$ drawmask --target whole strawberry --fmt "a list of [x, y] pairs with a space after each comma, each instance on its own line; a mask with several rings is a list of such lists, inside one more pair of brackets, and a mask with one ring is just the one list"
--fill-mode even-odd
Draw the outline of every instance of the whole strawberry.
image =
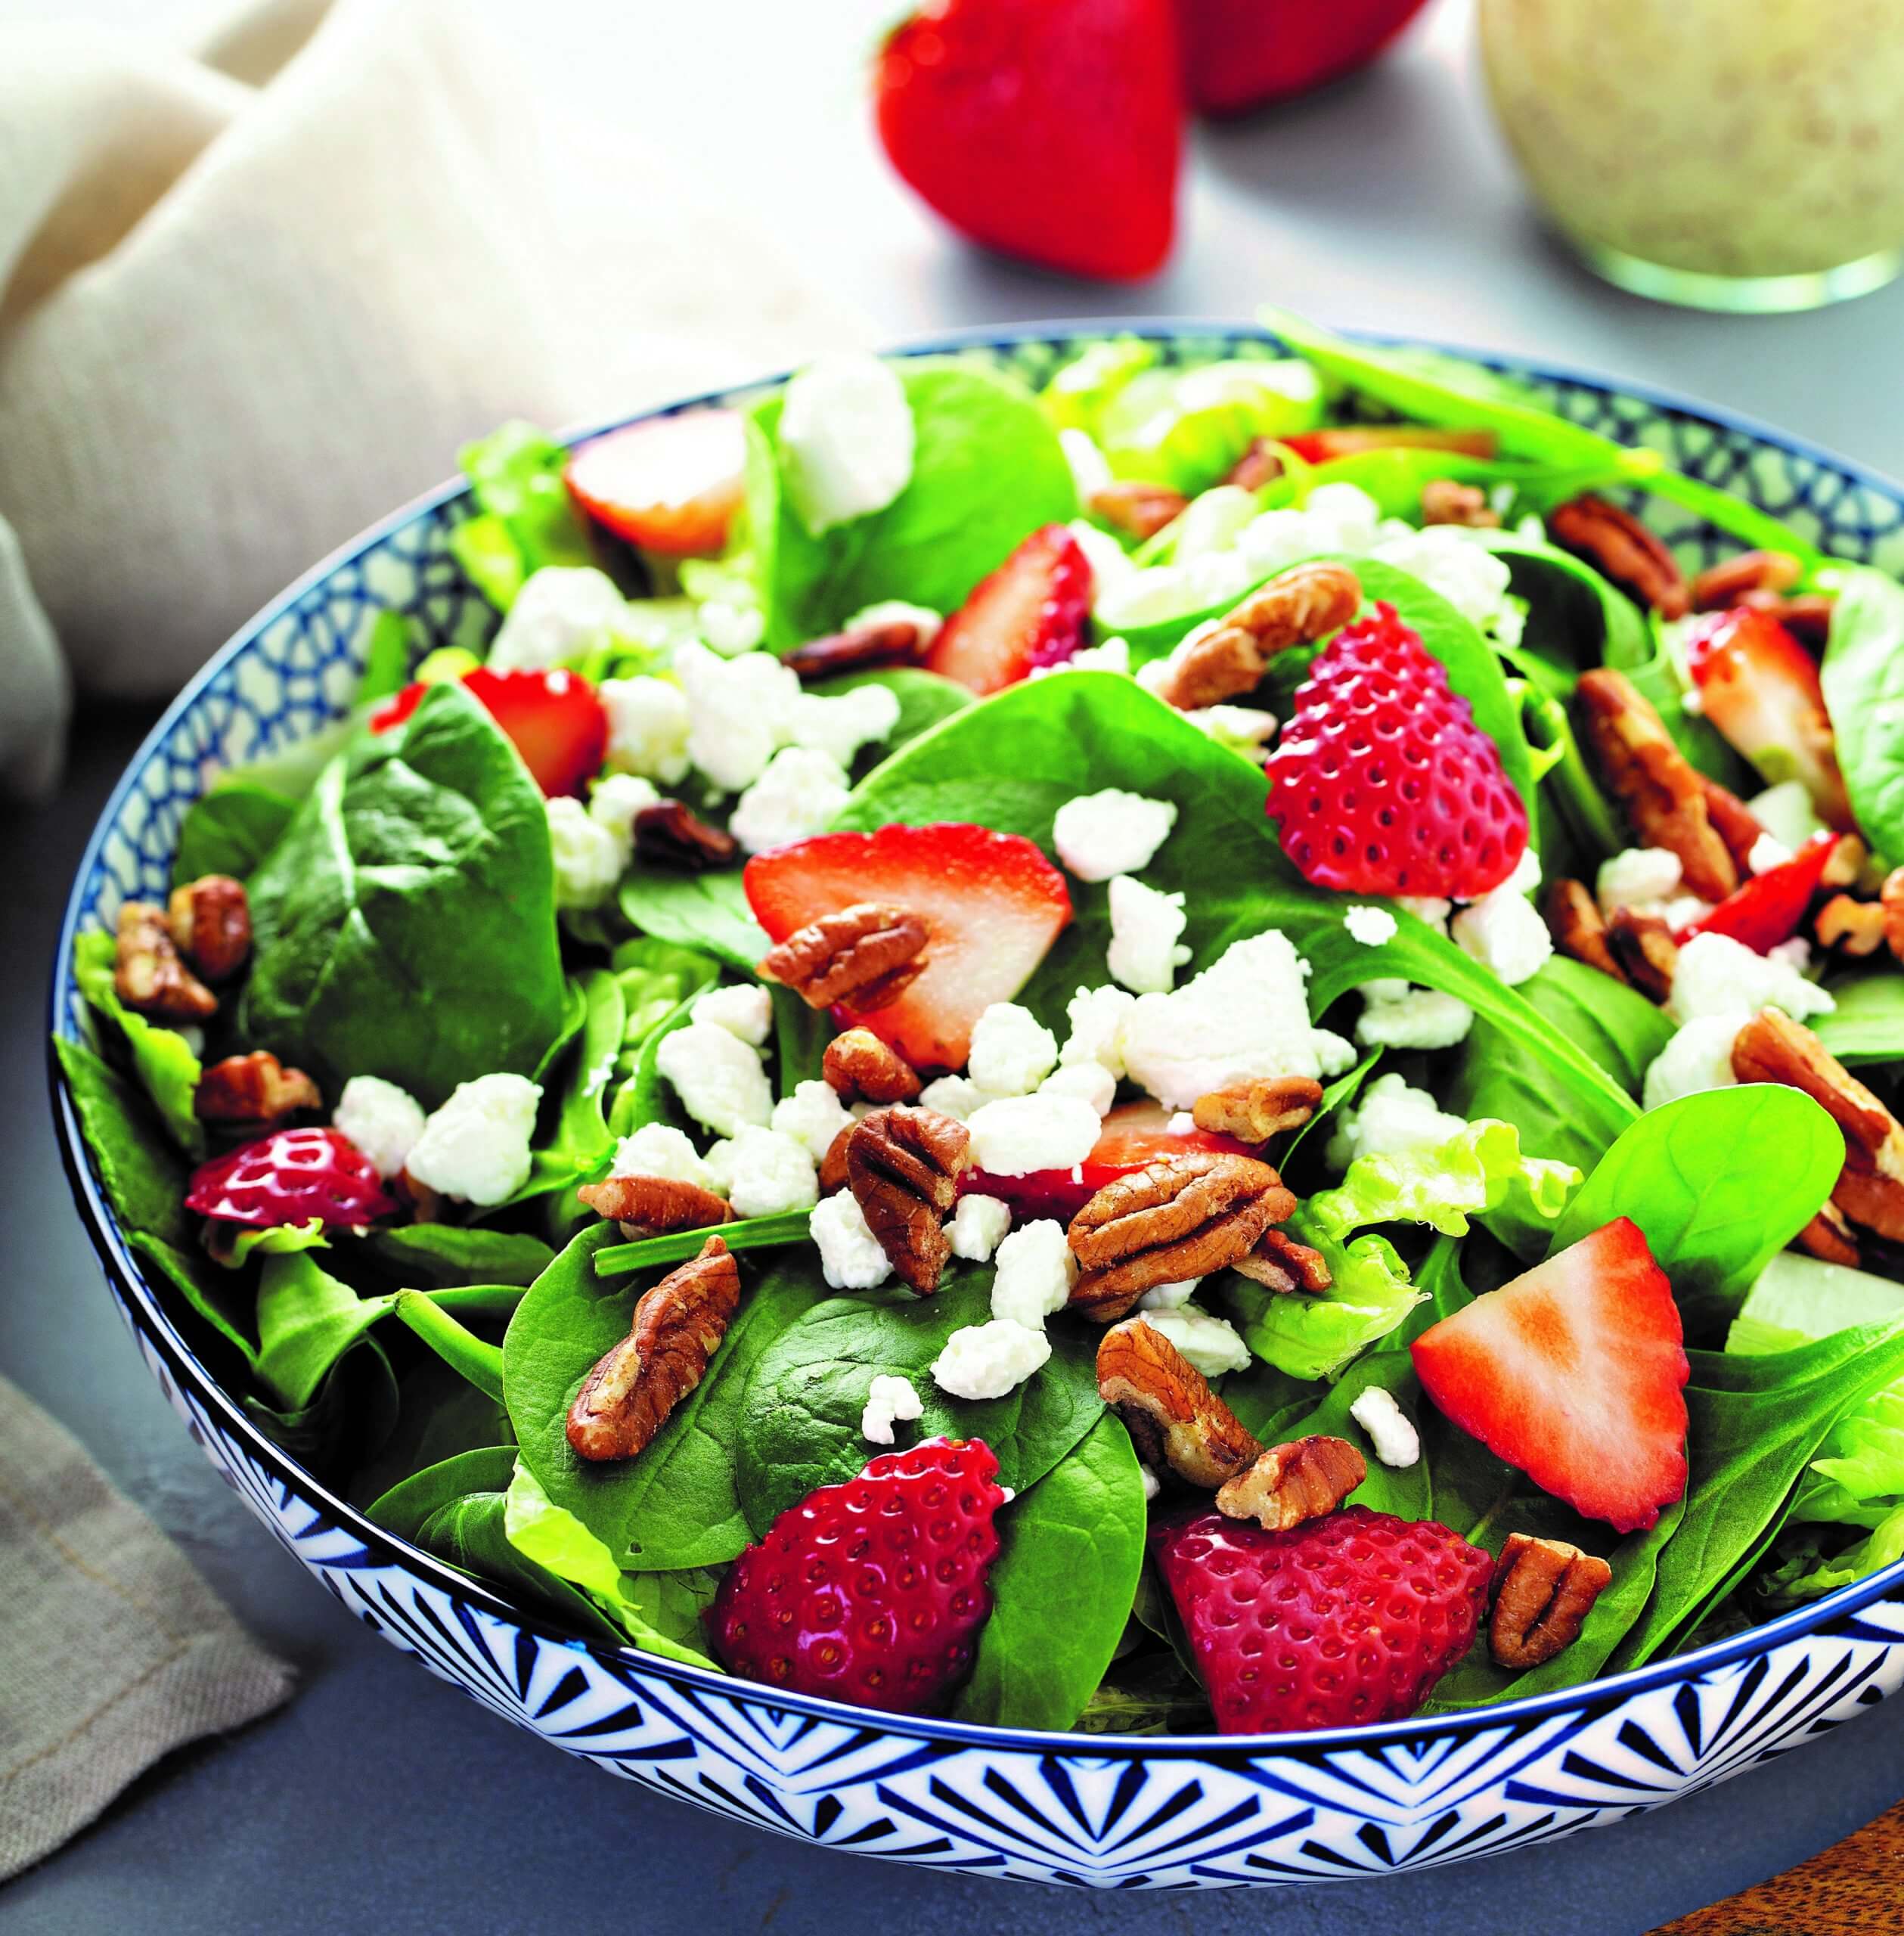
[[361, 1226], [394, 1214], [397, 1208], [369, 1160], [349, 1140], [333, 1128], [305, 1127], [279, 1130], [203, 1165], [190, 1178], [185, 1204], [189, 1210], [216, 1221], [253, 1227], [302, 1224], [315, 1220], [327, 1225]]
[[776, 1519], [763, 1541], [746, 1550], [730, 1568], [707, 1618], [715, 1652], [734, 1674], [774, 1686], [895, 1712], [919, 1714], [936, 1709], [971, 1671], [976, 1635], [993, 1606], [986, 1578], [1000, 1545], [993, 1519], [1006, 1495], [997, 1481], [997, 1460], [984, 1441], [936, 1438], [873, 1459], [854, 1481], [819, 1488]]
[[1271, 1532], [1208, 1510], [1164, 1522], [1152, 1533], [1153, 1549], [1183, 1622], [1220, 1733], [1277, 1733], [1373, 1723], [1409, 1716], [1471, 1644], [1486, 1606], [1493, 1565], [1490, 1556], [1437, 1522], [1411, 1522], [1354, 1506], [1285, 1531]]
[[1285, 853], [1306, 880], [1336, 892], [1475, 899], [1503, 882], [1514, 870], [1529, 841], [1527, 808], [1506, 774], [1496, 745], [1475, 723], [1468, 701], [1451, 690], [1445, 670], [1390, 604], [1378, 603], [1375, 616], [1344, 628], [1317, 654], [1267, 768], [1273, 785], [1269, 804]]

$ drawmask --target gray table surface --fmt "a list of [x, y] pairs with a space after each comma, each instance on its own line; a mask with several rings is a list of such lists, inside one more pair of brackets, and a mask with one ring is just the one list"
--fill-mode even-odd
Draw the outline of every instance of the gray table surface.
[[[0, 1304], [0, 1367], [87, 1440], [113, 1477], [177, 1539], [252, 1628], [299, 1666], [302, 1686], [289, 1708], [237, 1736], [185, 1751], [137, 1785], [95, 1829], [0, 1894], [0, 1927], [11, 1932], [417, 1929], [771, 1928], [780, 1936], [877, 1927], [923, 1936], [978, 1929], [1335, 1932], [1373, 1926], [1437, 1932], [1515, 1928], [1629, 1936], [1802, 1859], [1884, 1810], [1904, 1789], [1904, 1701], [1719, 1790], [1571, 1842], [1428, 1874], [1304, 1891], [1149, 1900], [1016, 1888], [811, 1851], [642, 1794], [542, 1747], [436, 1681], [350, 1619], [266, 1536], [204, 1463], [147, 1376], [104, 1292], [61, 1177], [42, 1094], [43, 992], [59, 905], [94, 815], [147, 721], [123, 710], [82, 718], [68, 789], [51, 808], [0, 814], [17, 910], [0, 967], [0, 1079], [17, 1113], [0, 1187], [11, 1289]], [[1658, 310], [1602, 287], [1557, 255], [1526, 213], [1473, 90], [1464, 0], [1444, 0], [1382, 70], [1267, 120], [1198, 135], [1181, 252], [1169, 274], [1140, 291], [1091, 290], [978, 258], [948, 243], [876, 165], [857, 102], [859, 59], [888, 0], [839, 0], [826, 11], [729, 0], [641, 14], [640, 33], [575, 0], [499, 18], [523, 56], [583, 96], [612, 74], [621, 111], [641, 114], [720, 191], [748, 203], [895, 339], [960, 324], [1113, 312], [1242, 316], [1267, 296], [1327, 318], [1546, 357], [1671, 386], [1777, 421], [1885, 470], [1904, 470], [1904, 288], [1817, 315], [1760, 322]], [[87, 0], [69, 10], [150, 23], [169, 9], [140, 0]], [[0, 0], [0, 23], [48, 14], [47, 0]], [[603, 52], [617, 33], [631, 35], [625, 62]], [[715, 90], [675, 85], [684, 72], [718, 80]], [[745, 60], [717, 54], [744, 29]]]

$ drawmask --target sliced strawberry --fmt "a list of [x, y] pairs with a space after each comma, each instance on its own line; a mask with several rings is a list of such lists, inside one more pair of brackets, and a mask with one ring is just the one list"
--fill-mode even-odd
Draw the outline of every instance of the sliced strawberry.
[[746, 447], [743, 420], [736, 411], [705, 410], [644, 420], [589, 441], [572, 453], [563, 473], [570, 492], [586, 513], [617, 534], [644, 549], [672, 557], [718, 555], [726, 548], [732, 523], [743, 501]]
[[1795, 777], [1804, 783], [1821, 818], [1843, 832], [1854, 830], [1816, 662], [1788, 628], [1769, 613], [1741, 606], [1690, 620], [1683, 637], [1687, 670], [1699, 691], [1704, 714], [1738, 752], [1773, 783]]
[[1637, 1224], [1621, 1217], [1428, 1329], [1411, 1348], [1414, 1367], [1428, 1395], [1443, 1413], [1547, 1491], [1623, 1532], [1653, 1526], [1662, 1506], [1683, 1496], [1688, 1413], [1682, 1392], [1690, 1371], [1672, 1289]]
[[1099, 1140], [1075, 1174], [1071, 1169], [1040, 1170], [1016, 1176], [997, 1176], [979, 1169], [968, 1169], [960, 1177], [960, 1193], [994, 1196], [1012, 1204], [1018, 1221], [1048, 1217], [1067, 1223], [1099, 1190], [1118, 1177], [1145, 1167], [1153, 1161], [1192, 1150], [1253, 1153], [1251, 1147], [1223, 1134], [1193, 1129], [1174, 1132], [1168, 1128], [1171, 1115], [1161, 1104], [1148, 1100], [1120, 1106], [1105, 1116]]
[[186, 1208], [216, 1221], [258, 1227], [304, 1224], [315, 1220], [327, 1225], [362, 1226], [395, 1213], [397, 1205], [386, 1193], [376, 1168], [355, 1145], [335, 1128], [314, 1126], [278, 1131], [200, 1166], [188, 1180]]
[[919, 1069], [961, 1068], [967, 1060], [972, 1027], [988, 1006], [1012, 998], [1031, 977], [1072, 914], [1065, 878], [1031, 840], [962, 822], [888, 826], [875, 832], [824, 834], [755, 856], [746, 864], [743, 883], [754, 915], [776, 943], [824, 915], [872, 901], [915, 913], [927, 923], [923, 969], [890, 1004], [867, 1014], [837, 1010], [844, 1026], [864, 1023]]
[[1498, 453], [1499, 435], [1491, 430], [1446, 428], [1403, 425], [1333, 427], [1292, 436], [1280, 440], [1285, 447], [1310, 464], [1317, 464], [1375, 450], [1396, 448], [1420, 448], [1444, 451], [1490, 460]]
[[[576, 795], [600, 768], [606, 752], [608, 727], [606, 713], [591, 684], [565, 670], [517, 670], [498, 673], [480, 666], [464, 675], [461, 683], [487, 709], [512, 742], [545, 796]], [[371, 732], [380, 734], [404, 723], [414, 712], [428, 687], [420, 681], [408, 687], [372, 711], [368, 722]]]
[[1675, 939], [1682, 942], [1698, 932], [1726, 934], [1763, 955], [1797, 933], [1841, 836], [1827, 830], [1809, 839], [1791, 859], [1751, 878], [1710, 911], [1680, 931]]
[[1083, 645], [1093, 587], [1091, 567], [1075, 538], [1065, 526], [1053, 523], [1031, 533], [1000, 566], [977, 585], [939, 631], [926, 661], [927, 669], [983, 695], [1028, 678], [1033, 668], [1062, 662]]

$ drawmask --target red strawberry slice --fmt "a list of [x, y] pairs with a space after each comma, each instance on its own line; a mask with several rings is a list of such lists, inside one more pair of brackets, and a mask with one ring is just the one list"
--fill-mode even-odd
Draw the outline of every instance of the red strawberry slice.
[[[498, 673], [480, 666], [463, 676], [462, 684], [483, 705], [519, 752], [545, 796], [580, 794], [586, 781], [599, 772], [606, 755], [608, 735], [606, 715], [591, 684], [568, 671], [516, 670]], [[371, 731], [379, 734], [403, 724], [414, 713], [428, 686], [416, 682], [371, 711], [368, 723]]]
[[1685, 1488], [1687, 1409], [1682, 1394], [1689, 1370], [1673, 1289], [1636, 1224], [1621, 1217], [1432, 1327], [1411, 1346], [1414, 1367], [1428, 1395], [1446, 1416], [1541, 1487], [1589, 1517], [1605, 1520], [1623, 1533], [1654, 1525], [1663, 1506], [1682, 1497]]
[[928, 0], [885, 41], [875, 76], [879, 135], [896, 171], [947, 222], [980, 245], [1063, 271], [1123, 280], [1146, 277], [1161, 266], [1171, 245], [1183, 114], [1174, 0]]
[[746, 1548], [729, 1569], [707, 1618], [715, 1652], [734, 1674], [770, 1686], [896, 1713], [923, 1714], [938, 1708], [970, 1671], [977, 1634], [992, 1610], [987, 1575], [1000, 1547], [994, 1516], [1007, 1496], [997, 1481], [997, 1460], [984, 1441], [937, 1438], [873, 1459], [854, 1481], [818, 1488], [775, 1519], [761, 1543]]
[[672, 557], [717, 555], [724, 551], [744, 495], [745, 432], [739, 412], [709, 409], [649, 419], [607, 433], [577, 448], [563, 472], [570, 492], [587, 513], [627, 540], [647, 550]]
[[369, 1160], [349, 1140], [333, 1128], [305, 1127], [278, 1131], [200, 1166], [188, 1181], [185, 1208], [213, 1220], [255, 1227], [304, 1224], [315, 1220], [327, 1225], [362, 1226], [395, 1214], [397, 1208]]
[[1772, 783], [1795, 777], [1805, 784], [1819, 817], [1843, 832], [1854, 830], [1816, 662], [1788, 628], [1769, 613], [1738, 607], [1692, 619], [1683, 636], [1687, 670], [1698, 690], [1704, 715], [1737, 751]]
[[1445, 671], [1389, 603], [1378, 603], [1375, 616], [1346, 628], [1318, 654], [1295, 697], [1295, 709], [1267, 765], [1273, 784], [1268, 805], [1285, 853], [1305, 880], [1334, 891], [1475, 899], [1507, 879], [1528, 844], [1527, 808], [1506, 774], [1496, 743], [1475, 724], [1468, 700], [1451, 691]]
[[867, 901], [893, 905], [919, 915], [928, 927], [923, 971], [888, 1005], [865, 1014], [836, 1010], [842, 1025], [864, 1025], [886, 1041], [916, 1069], [963, 1068], [976, 1019], [993, 1003], [1010, 1000], [1028, 980], [1072, 914], [1065, 879], [1031, 840], [963, 822], [887, 826], [875, 832], [824, 834], [754, 857], [745, 867], [744, 887], [755, 917], [776, 943], [825, 915]]
[[1153, 1161], [1192, 1150], [1253, 1153], [1251, 1147], [1223, 1134], [1193, 1129], [1177, 1133], [1167, 1128], [1171, 1114], [1157, 1103], [1146, 1100], [1120, 1106], [1105, 1116], [1099, 1138], [1075, 1175], [1070, 1168], [1036, 1171], [1018, 1176], [998, 1176], [975, 1168], [961, 1173], [960, 1193], [992, 1196], [1011, 1203], [1018, 1221], [1048, 1217], [1068, 1224], [1097, 1191], [1118, 1177], [1143, 1168]]
[[1026, 678], [1034, 667], [1058, 663], [1071, 656], [1084, 644], [1093, 585], [1091, 568], [1076, 538], [1065, 526], [1053, 523], [1031, 533], [1000, 566], [978, 583], [938, 631], [926, 660], [927, 669], [985, 695]]
[[1152, 1544], [1222, 1733], [1267, 1733], [1375, 1723], [1412, 1715], [1472, 1643], [1487, 1599], [1493, 1563], [1488, 1555], [1436, 1522], [1410, 1522], [1357, 1505], [1279, 1533], [1207, 1509], [1165, 1521], [1152, 1532]]
[[1424, 0], [1178, 0], [1186, 51], [1186, 73], [1191, 101], [1199, 111], [1212, 115], [1233, 114], [1326, 84], [1371, 61], [1421, 8]]
[[1497, 455], [1499, 438], [1494, 430], [1401, 425], [1333, 427], [1293, 435], [1279, 440], [1287, 448], [1313, 465], [1373, 451], [1395, 448], [1440, 450], [1490, 460]]
[[1676, 937], [1681, 943], [1698, 932], [1728, 935], [1762, 954], [1797, 935], [1841, 836], [1828, 830], [1809, 839], [1792, 858], [1749, 880], [1706, 914], [1680, 931]]

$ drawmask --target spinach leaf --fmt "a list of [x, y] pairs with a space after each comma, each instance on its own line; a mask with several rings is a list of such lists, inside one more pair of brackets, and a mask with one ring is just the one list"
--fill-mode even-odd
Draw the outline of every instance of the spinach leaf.
[[1208, 1702], [1198, 1680], [1173, 1654], [1154, 1652], [1115, 1664], [1110, 1675], [1094, 1693], [1074, 1725], [1079, 1733], [1152, 1736], [1208, 1732], [1211, 1723]]
[[770, 647], [780, 650], [834, 630], [854, 613], [882, 600], [902, 599], [947, 613], [1033, 529], [1078, 514], [1076, 490], [1059, 437], [1030, 394], [1008, 377], [950, 361], [910, 361], [898, 371], [915, 425], [914, 467], [907, 486], [885, 508], [812, 537], [786, 499], [780, 476], [777, 435], [783, 399], [767, 399], [752, 411], [747, 473], [748, 523]]
[[553, 1260], [555, 1252], [543, 1241], [528, 1234], [439, 1224], [398, 1225], [370, 1236], [365, 1246], [380, 1261], [402, 1275], [407, 1284], [528, 1286]]
[[864, 749], [854, 764], [854, 777], [861, 777], [886, 754], [901, 746], [972, 702], [973, 695], [966, 687], [935, 674], [912, 667], [845, 674], [814, 684], [808, 689], [818, 697], [837, 697], [865, 686], [879, 686], [892, 691], [900, 703], [900, 714], [895, 728], [879, 746]]
[[138, 1094], [89, 1047], [64, 1036], [55, 1036], [53, 1045], [78, 1115], [87, 1150], [110, 1203], [124, 1229], [178, 1247], [193, 1242], [192, 1224], [182, 1205], [188, 1174], [184, 1164], [160, 1131], [147, 1099]]
[[400, 693], [408, 684], [415, 643], [411, 622], [398, 611], [386, 608], [377, 613], [366, 647], [364, 668], [352, 701], [353, 709], [359, 712]]
[[247, 1372], [256, 1371], [259, 1347], [251, 1333], [253, 1317], [247, 1308], [249, 1287], [208, 1262], [197, 1249], [183, 1249], [159, 1237], [135, 1231], [129, 1236], [130, 1247], [153, 1266], [182, 1298], [188, 1310], [237, 1355]]
[[513, 1433], [503, 1407], [433, 1356], [425, 1356], [408, 1367], [398, 1379], [398, 1409], [395, 1426], [378, 1454], [352, 1474], [346, 1494], [352, 1503], [363, 1508], [405, 1479], [457, 1454], [513, 1442]]
[[460, 465], [471, 482], [474, 512], [451, 529], [449, 549], [473, 583], [498, 610], [507, 610], [528, 576], [546, 565], [578, 566], [594, 561], [586, 529], [567, 491], [563, 473], [568, 453], [531, 424], [516, 420], [464, 446], [459, 454]]
[[1776, 1084], [1748, 1084], [1691, 1094], [1647, 1113], [1616, 1140], [1569, 1205], [1551, 1239], [1555, 1253], [1619, 1216], [1630, 1217], [1645, 1233], [1654, 1258], [1670, 1280], [1691, 1339], [1718, 1333], [1766, 1264], [1811, 1219], [1829, 1195], [1844, 1162], [1844, 1136], [1825, 1112], [1800, 1091]]
[[665, 1122], [692, 1134], [694, 1127], [679, 1106], [671, 1084], [662, 1076], [657, 1057], [660, 1043], [677, 1029], [688, 1025], [693, 996], [684, 998], [645, 1038], [637, 1053], [634, 1073], [617, 1094], [609, 1114], [609, 1128], [615, 1137], [626, 1137], [649, 1122]]
[[[950, 1398], [933, 1381], [929, 1368], [954, 1330], [989, 1320], [992, 1270], [969, 1265], [947, 1274], [935, 1296], [922, 1300], [898, 1288], [829, 1297], [802, 1310], [753, 1359], [739, 1417], [736, 1455], [738, 1498], [755, 1537], [763, 1536], [775, 1517], [817, 1487], [854, 1477], [869, 1457], [860, 1423], [873, 1378], [882, 1373], [908, 1376], [923, 1401], [919, 1435], [981, 1438], [999, 1459], [1001, 1483], [1025, 1492], [1076, 1445], [1103, 1412], [1095, 1373], [1096, 1333], [1080, 1326], [1053, 1326], [1051, 1358], [1040, 1371], [1003, 1398], [974, 1401]], [[782, 1267], [811, 1284], [817, 1274], [804, 1260]]]
[[1320, 1126], [1329, 1126], [1337, 1113], [1352, 1107], [1363, 1087], [1381, 1059], [1382, 1050], [1378, 1048], [1368, 1050], [1354, 1068], [1323, 1086], [1322, 1097], [1313, 1115], [1298, 1128], [1282, 1150], [1278, 1167], [1286, 1171], [1296, 1152]]
[[1874, 850], [1895, 864], [1904, 861], [1904, 588], [1887, 574], [1869, 568], [1847, 568], [1842, 573], [1822, 671], [1824, 696], [1836, 735], [1840, 764], [1858, 826]]
[[777, 985], [771, 989], [774, 1027], [774, 1053], [777, 1065], [778, 1094], [789, 1097], [800, 1082], [823, 1079], [823, 1053], [834, 1031], [826, 1013], [813, 1009], [791, 990]]
[[1000, 1516], [1001, 1551], [990, 1575], [994, 1608], [981, 1632], [972, 1675], [953, 1703], [954, 1718], [1005, 1726], [1063, 1730], [1072, 1725], [1102, 1680], [1124, 1633], [1146, 1552], [1146, 1507], [1140, 1469], [1124, 1426], [1107, 1413], [1071, 1451]]
[[389, 1302], [398, 1318], [445, 1363], [475, 1386], [500, 1403], [504, 1401], [501, 1348], [479, 1337], [455, 1314], [459, 1300], [470, 1300], [477, 1305], [476, 1316], [508, 1317], [526, 1293], [512, 1287], [494, 1287], [506, 1294], [501, 1311], [486, 1306], [484, 1295], [491, 1287], [431, 1292], [400, 1291]]
[[297, 799], [253, 780], [228, 778], [194, 802], [184, 818], [172, 872], [175, 886], [214, 873], [247, 880], [273, 849], [296, 814]]
[[1626, 670], [1651, 658], [1654, 647], [1645, 616], [1631, 600], [1589, 565], [1550, 543], [1511, 531], [1478, 532], [1477, 541], [1500, 557], [1509, 569], [1511, 590], [1528, 603], [1525, 628], [1513, 659], [1543, 689], [1561, 698], [1570, 697], [1579, 673], [1602, 664]]
[[1868, 1063], [1894, 1064], [1904, 1061], [1904, 973], [1887, 968], [1859, 973], [1831, 986], [1837, 1005], [1834, 1012], [1813, 1018], [1809, 1025], [1828, 1051], [1851, 1067]]
[[194, 1162], [203, 1159], [206, 1149], [206, 1132], [195, 1115], [194, 1098], [201, 1069], [199, 1057], [178, 1029], [153, 1022], [120, 1003], [116, 992], [115, 938], [101, 930], [88, 930], [75, 938], [73, 979], [91, 1009], [119, 1033], [133, 1069], [172, 1139]]
[[566, 1191], [589, 1177], [610, 1155], [615, 1144], [603, 1104], [623, 1044], [626, 1015], [625, 998], [621, 980], [607, 969], [587, 970], [579, 979], [583, 1013], [569, 1069], [560, 1100], [552, 1135], [533, 1150], [531, 1175], [510, 1202], [518, 1202], [557, 1191]]
[[644, 935], [709, 955], [749, 974], [772, 944], [751, 914], [738, 870], [690, 875], [638, 867], [625, 876], [619, 892], [619, 908], [625, 920]]
[[1544, 878], [1550, 881], [1570, 876], [1592, 883], [1600, 864], [1630, 844], [1623, 827], [1583, 757], [1565, 706], [1558, 698], [1527, 685], [1521, 691], [1523, 725], [1537, 767], [1544, 767], [1540, 781], [1543, 811], [1536, 836]]
[[680, 1004], [714, 984], [718, 977], [721, 964], [703, 952], [643, 935], [619, 944], [613, 949], [610, 966], [622, 986], [625, 1010], [622, 1062], [631, 1069], [631, 1054]]
[[254, 963], [240, 1011], [243, 1037], [307, 1070], [333, 1093], [352, 1074], [374, 1073], [398, 1083], [433, 1107], [460, 1082], [495, 1070], [532, 1072], [562, 1024], [565, 995], [554, 911], [553, 868], [542, 796], [516, 753], [484, 710], [458, 685], [431, 687], [408, 721], [395, 731], [358, 738], [328, 768], [251, 885]]
[[388, 1357], [377, 1340], [366, 1337], [337, 1360], [308, 1403], [299, 1407], [283, 1408], [254, 1394], [247, 1394], [243, 1401], [247, 1416], [274, 1444], [321, 1477], [347, 1474], [377, 1455], [395, 1426], [400, 1404], [396, 1381]]

